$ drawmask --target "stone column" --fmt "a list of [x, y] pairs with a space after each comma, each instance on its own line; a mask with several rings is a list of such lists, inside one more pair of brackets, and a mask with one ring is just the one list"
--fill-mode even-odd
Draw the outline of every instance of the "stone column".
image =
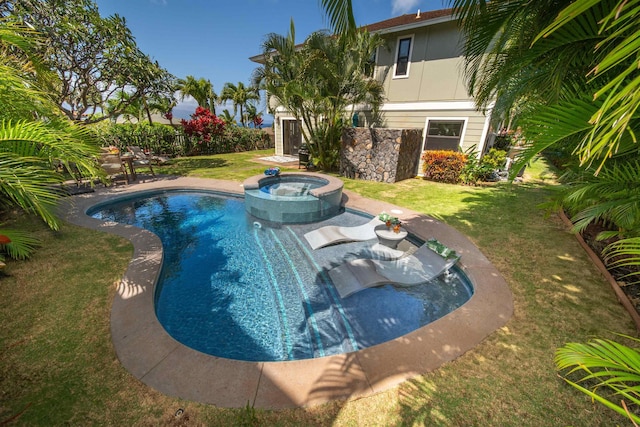
[[342, 135], [340, 163], [340, 174], [345, 177], [380, 182], [396, 182], [416, 176], [420, 157], [422, 141], [422, 129], [355, 128], [345, 128]]

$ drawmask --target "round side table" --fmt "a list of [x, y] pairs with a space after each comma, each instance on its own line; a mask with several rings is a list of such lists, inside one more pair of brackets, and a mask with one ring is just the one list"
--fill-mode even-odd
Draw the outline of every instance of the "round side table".
[[395, 249], [402, 240], [406, 238], [407, 232], [402, 229], [396, 233], [392, 228], [388, 228], [385, 224], [376, 226], [374, 230], [377, 236], [380, 243], [388, 247]]

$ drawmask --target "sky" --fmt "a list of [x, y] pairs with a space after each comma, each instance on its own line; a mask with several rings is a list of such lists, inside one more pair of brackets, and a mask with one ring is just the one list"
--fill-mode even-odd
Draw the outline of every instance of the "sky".
[[[261, 45], [268, 33], [287, 34], [293, 18], [296, 30], [296, 42], [302, 42], [310, 33], [329, 27], [318, 0], [130, 0], [95, 0], [102, 17], [117, 14], [125, 18], [139, 48], [175, 76], [181, 78], [191, 75], [198, 79], [202, 77], [211, 81], [218, 95], [226, 82], [250, 84], [251, 74], [259, 65], [248, 59], [261, 53]], [[409, 13], [447, 8], [447, 0], [353, 0], [353, 8], [357, 25], [365, 25]], [[187, 118], [195, 111], [196, 103], [192, 98], [187, 98], [173, 110], [175, 118]], [[217, 111], [226, 108], [232, 111], [232, 107], [224, 106]]]

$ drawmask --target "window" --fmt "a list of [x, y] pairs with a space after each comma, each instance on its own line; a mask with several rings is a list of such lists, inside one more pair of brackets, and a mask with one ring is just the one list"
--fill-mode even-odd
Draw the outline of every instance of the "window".
[[462, 131], [464, 127], [464, 120], [429, 120], [427, 133], [425, 141], [425, 150], [451, 150], [458, 151], [461, 140]]
[[399, 38], [398, 41], [395, 69], [394, 73], [394, 77], [408, 77], [409, 73], [409, 67], [412, 48], [412, 43], [413, 37], [411, 36], [409, 37]]

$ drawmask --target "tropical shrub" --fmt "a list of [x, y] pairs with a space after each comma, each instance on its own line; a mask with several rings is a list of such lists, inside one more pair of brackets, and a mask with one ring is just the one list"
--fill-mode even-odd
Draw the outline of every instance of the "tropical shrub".
[[264, 130], [235, 126], [227, 126], [222, 134], [216, 137], [217, 143], [215, 147], [217, 151], [216, 154], [221, 153], [237, 152], [268, 148], [270, 145], [270, 139], [268, 134]]
[[507, 153], [504, 151], [493, 148], [480, 159], [474, 145], [467, 153], [468, 159], [461, 174], [461, 179], [464, 184], [473, 185], [480, 181], [486, 181], [495, 180], [496, 171], [504, 167]]
[[507, 152], [501, 149], [491, 148], [489, 152], [484, 155], [481, 160], [481, 163], [489, 167], [493, 170], [499, 170], [503, 168], [506, 160]]
[[195, 154], [206, 153], [210, 151], [209, 147], [214, 137], [223, 133], [225, 127], [225, 123], [208, 109], [198, 106], [195, 111], [191, 116], [191, 120], [181, 120], [184, 132], [187, 136], [192, 137], [192, 141], [196, 143], [189, 148], [188, 154]]
[[448, 150], [427, 150], [422, 154], [423, 168], [423, 178], [432, 181], [447, 183], [459, 183], [461, 174], [468, 160], [467, 154]]

